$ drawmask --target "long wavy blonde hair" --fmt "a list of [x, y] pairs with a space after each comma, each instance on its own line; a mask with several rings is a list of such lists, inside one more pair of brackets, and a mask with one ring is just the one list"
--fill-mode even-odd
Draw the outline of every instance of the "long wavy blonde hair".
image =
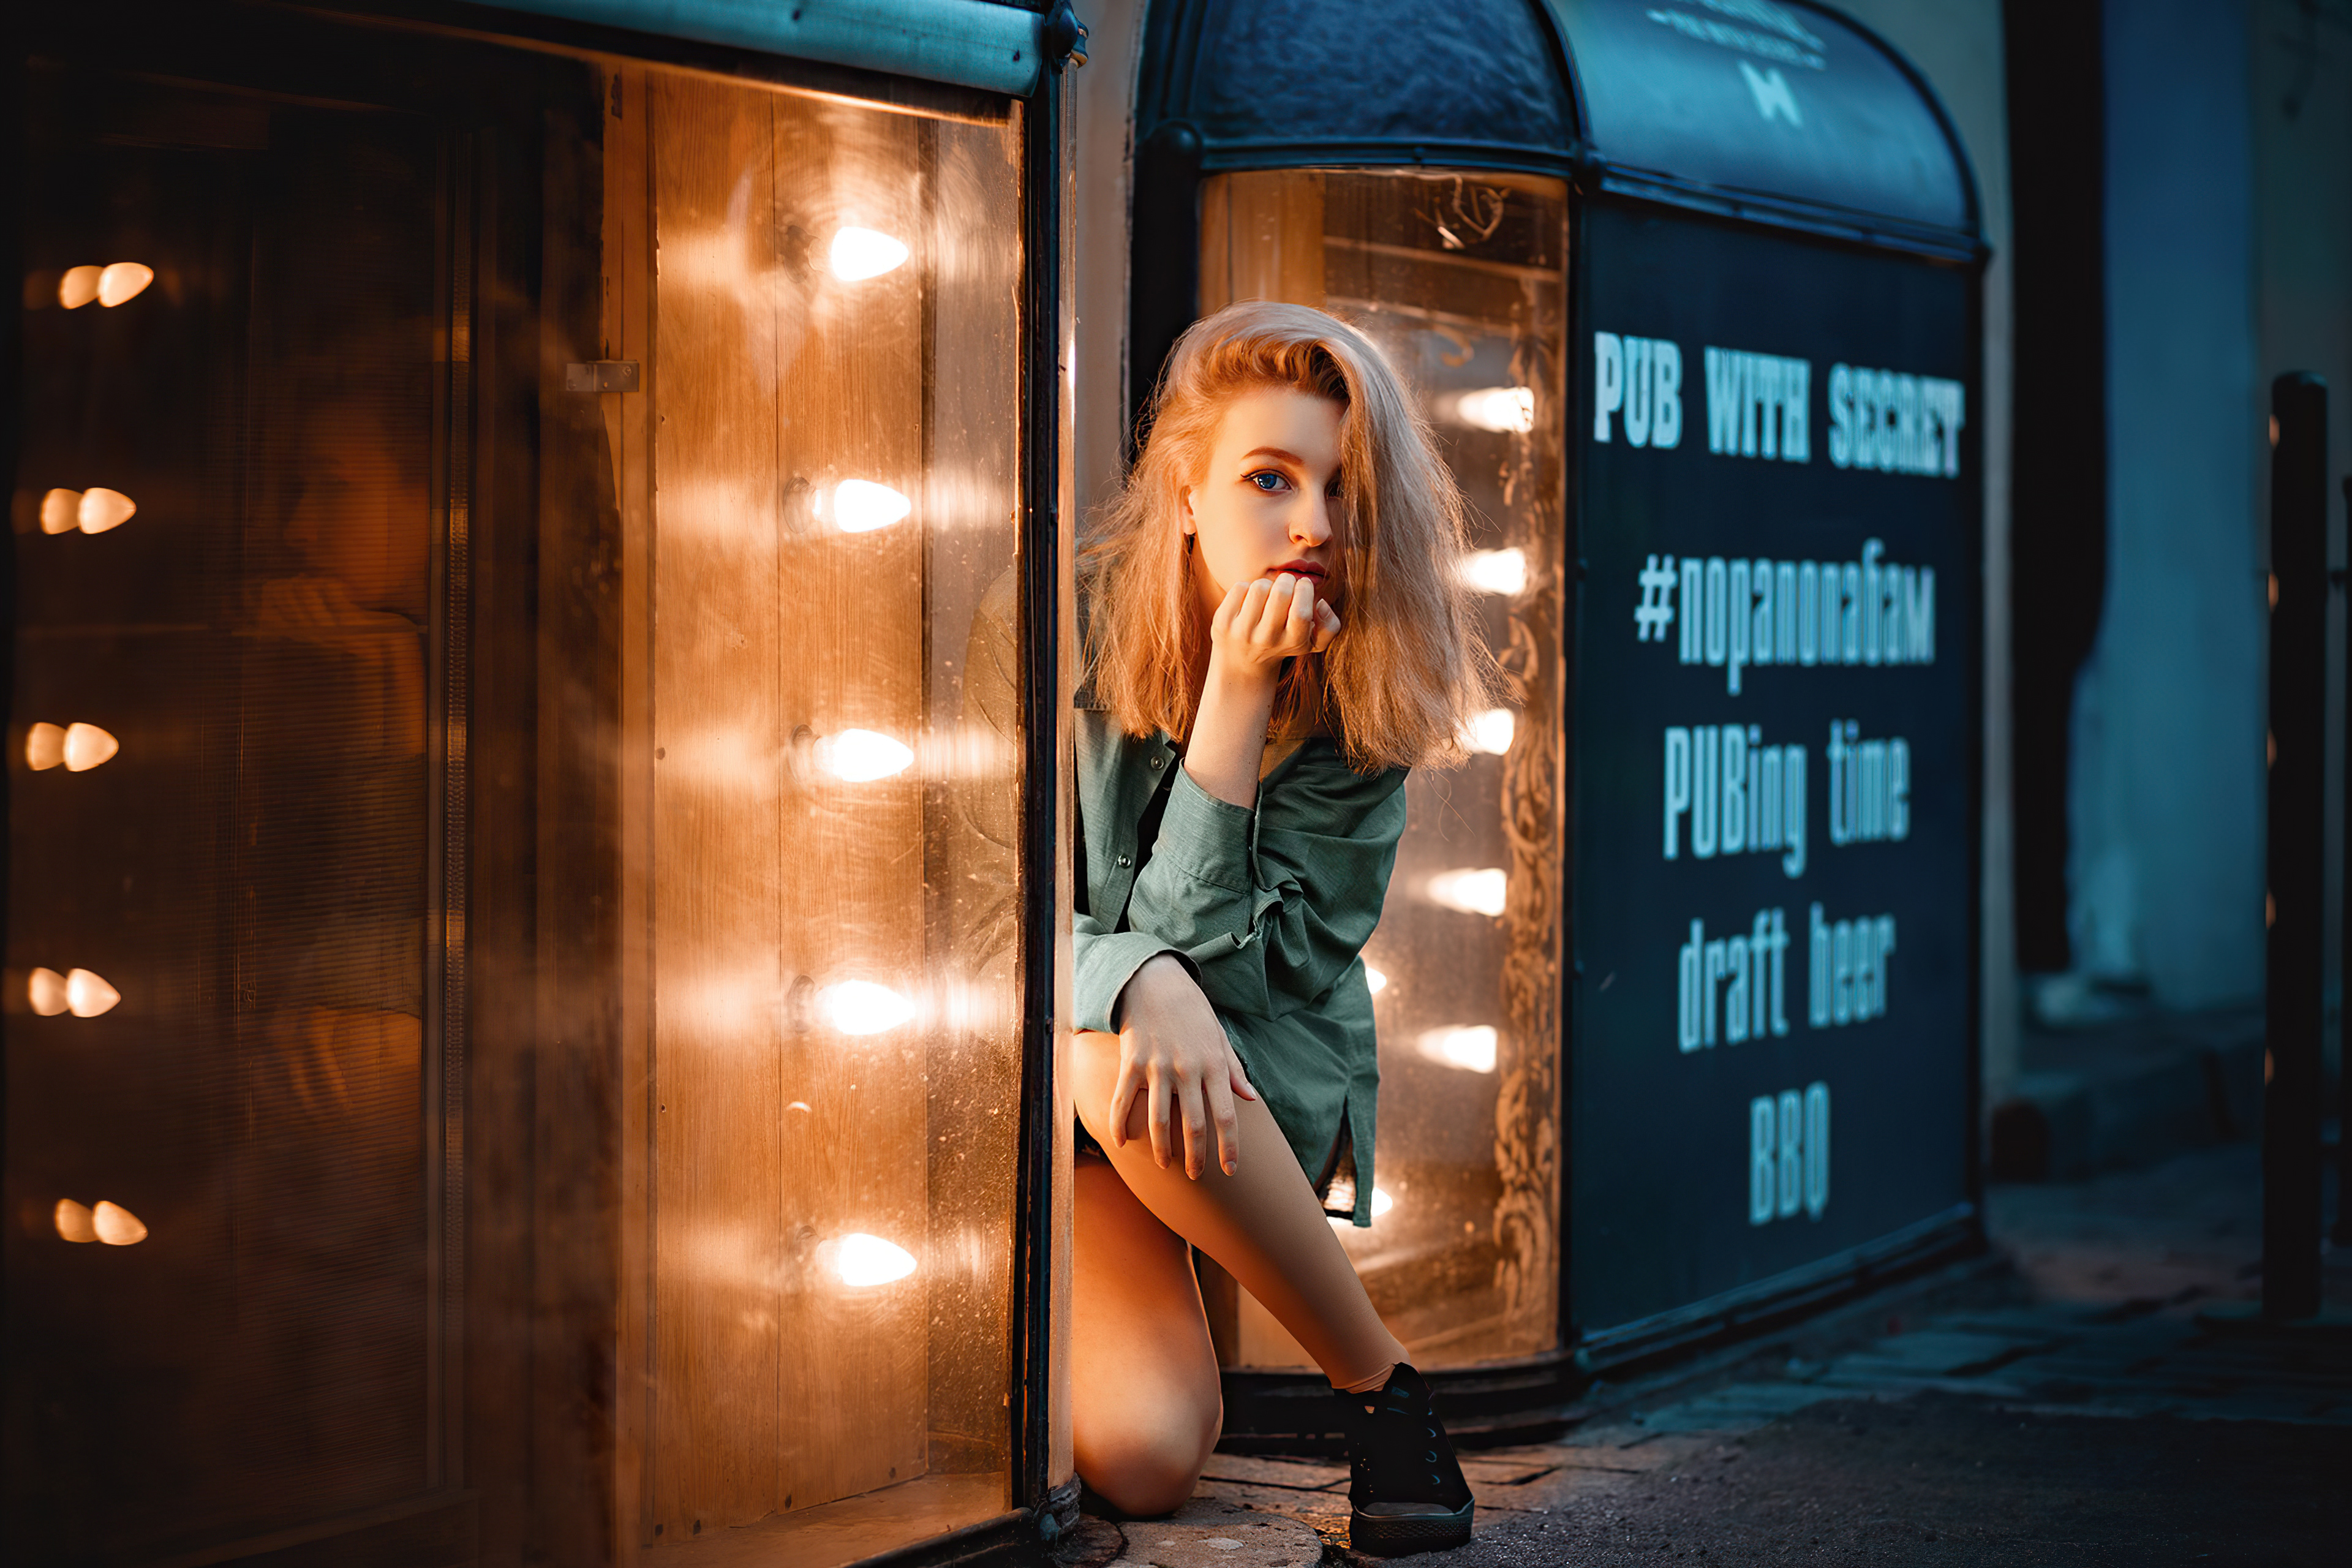
[[1293, 388], [1341, 405], [1337, 609], [1343, 627], [1324, 653], [1291, 659], [1277, 692], [1273, 725], [1278, 736], [1328, 730], [1358, 771], [1459, 762], [1465, 722], [1492, 700], [1496, 667], [1476, 629], [1459, 567], [1465, 551], [1465, 503], [1403, 385], [1379, 349], [1354, 329], [1327, 312], [1294, 304], [1258, 300], [1235, 303], [1193, 324], [1176, 343], [1150, 411], [1149, 435], [1120, 495], [1097, 518], [1080, 561], [1088, 609], [1088, 673], [1096, 696], [1130, 734], [1188, 734], [1199, 699], [1192, 679], [1204, 640], [1181, 520], [1184, 489], [1202, 483], [1222, 417], [1234, 397], [1266, 387]]

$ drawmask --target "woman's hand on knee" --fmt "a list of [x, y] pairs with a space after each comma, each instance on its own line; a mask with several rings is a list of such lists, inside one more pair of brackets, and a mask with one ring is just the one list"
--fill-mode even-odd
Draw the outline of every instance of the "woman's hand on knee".
[[1198, 1180], [1206, 1166], [1213, 1127], [1222, 1170], [1230, 1176], [1236, 1170], [1240, 1150], [1234, 1097], [1258, 1098], [1216, 1015], [1187, 968], [1166, 953], [1147, 962], [1127, 984], [1120, 1000], [1120, 1067], [1109, 1100], [1108, 1126], [1115, 1148], [1128, 1142], [1129, 1120], [1140, 1099], [1154, 1159], [1163, 1170], [1171, 1163], [1181, 1134], [1186, 1173]]

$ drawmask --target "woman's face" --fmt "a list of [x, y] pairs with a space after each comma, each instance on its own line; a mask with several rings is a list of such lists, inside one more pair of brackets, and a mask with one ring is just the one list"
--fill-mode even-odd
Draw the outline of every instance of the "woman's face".
[[1318, 600], [1339, 603], [1339, 521], [1342, 405], [1333, 400], [1286, 387], [1263, 387], [1235, 397], [1226, 406], [1213, 440], [1203, 478], [1183, 492], [1182, 526], [1195, 540], [1192, 572], [1196, 591], [1205, 610], [1213, 612], [1232, 587], [1286, 571], [1313, 578]]

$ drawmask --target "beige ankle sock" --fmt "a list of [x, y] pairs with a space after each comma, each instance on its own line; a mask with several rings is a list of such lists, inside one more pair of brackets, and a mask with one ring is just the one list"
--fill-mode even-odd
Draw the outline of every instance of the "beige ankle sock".
[[1333, 1384], [1336, 1391], [1355, 1394], [1364, 1394], [1377, 1391], [1385, 1385], [1393, 1373], [1397, 1364], [1392, 1363], [1383, 1366], [1371, 1375], [1353, 1383], [1343, 1384]]

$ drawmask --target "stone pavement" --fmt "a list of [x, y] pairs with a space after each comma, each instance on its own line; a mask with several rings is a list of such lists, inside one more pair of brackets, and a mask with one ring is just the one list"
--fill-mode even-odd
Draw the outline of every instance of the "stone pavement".
[[[1716, 1563], [2344, 1564], [2352, 1552], [2352, 1339], [2217, 1332], [2199, 1323], [2198, 1308], [2259, 1294], [2259, 1154], [2243, 1142], [2180, 1156], [2158, 1168], [2077, 1184], [1993, 1188], [1988, 1220], [2007, 1267], [1967, 1268], [1715, 1357], [1592, 1392], [1586, 1418], [1557, 1443], [1466, 1455], [1480, 1505], [1479, 1537], [1460, 1552], [1419, 1560], [1439, 1568], [1538, 1563], [1616, 1564], [1685, 1556]], [[1171, 1521], [1088, 1524], [1061, 1554], [1067, 1563], [1303, 1565], [1313, 1541], [1328, 1564], [1367, 1562], [1346, 1550], [1346, 1476], [1329, 1461], [1218, 1455], [1192, 1503]], [[2329, 1299], [2352, 1305], [2352, 1256], [2328, 1256]]]

